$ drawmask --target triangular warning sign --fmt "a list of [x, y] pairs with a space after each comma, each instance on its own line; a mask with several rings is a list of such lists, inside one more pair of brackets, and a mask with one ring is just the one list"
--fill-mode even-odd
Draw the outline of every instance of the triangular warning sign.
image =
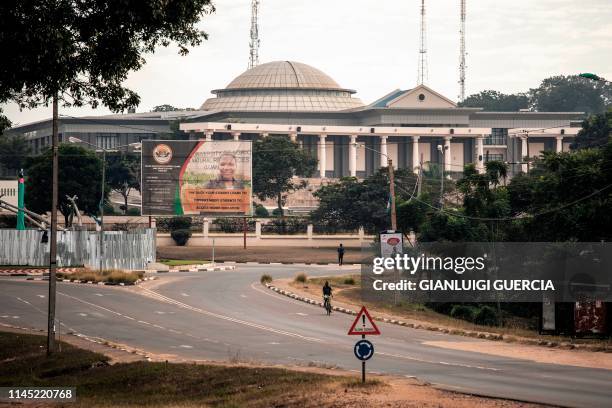
[[378, 328], [369, 314], [365, 306], [362, 307], [351, 327], [347, 335], [379, 335], [381, 334]]

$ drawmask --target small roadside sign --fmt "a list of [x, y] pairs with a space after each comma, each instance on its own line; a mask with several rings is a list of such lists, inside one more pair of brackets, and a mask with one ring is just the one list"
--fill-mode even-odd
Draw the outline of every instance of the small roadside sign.
[[374, 322], [367, 310], [365, 306], [362, 307], [351, 327], [349, 330], [348, 335], [381, 335], [380, 331]]
[[373, 356], [374, 352], [374, 347], [372, 343], [368, 340], [362, 339], [357, 342], [354, 347], [354, 353], [357, 358], [362, 361], [369, 360]]

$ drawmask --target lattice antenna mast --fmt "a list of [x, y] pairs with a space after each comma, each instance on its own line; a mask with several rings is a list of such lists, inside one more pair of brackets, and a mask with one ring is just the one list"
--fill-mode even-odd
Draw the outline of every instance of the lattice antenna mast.
[[426, 14], [425, 5], [425, 0], [421, 0], [421, 11], [420, 34], [420, 48], [419, 52], [418, 73], [417, 84], [422, 85], [428, 78], [427, 54], [426, 41], [426, 23], [425, 18]]
[[465, 98], [465, 91], [466, 69], [466, 53], [465, 34], [466, 12], [466, 0], [460, 0], [460, 52], [459, 75], [459, 82], [460, 88], [459, 101], [463, 101]]
[[251, 18], [250, 41], [250, 52], [248, 68], [253, 68], [259, 64], [259, 48], [260, 42], [258, 34], [258, 11], [260, 0], [252, 0]]

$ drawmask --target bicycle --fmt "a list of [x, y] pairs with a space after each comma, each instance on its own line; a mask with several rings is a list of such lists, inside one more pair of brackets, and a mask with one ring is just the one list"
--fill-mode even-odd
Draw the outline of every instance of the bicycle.
[[328, 295], [324, 295], [324, 307], [326, 311], [328, 316], [331, 314], [332, 308], [330, 298], [332, 296]]

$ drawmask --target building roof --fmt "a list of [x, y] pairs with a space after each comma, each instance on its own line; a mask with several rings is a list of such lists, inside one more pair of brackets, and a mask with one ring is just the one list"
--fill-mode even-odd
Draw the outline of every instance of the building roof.
[[290, 61], [277, 61], [259, 65], [239, 75], [225, 88], [211, 91], [217, 96], [206, 100], [200, 109], [208, 111], [223, 111], [227, 112], [240, 111], [283, 112], [331, 112], [340, 111], [362, 107], [363, 103], [357, 98], [353, 98], [354, 90], [343, 88], [329, 76], [318, 69], [302, 63]]
[[[226, 86], [225, 90], [236, 89], [314, 89], [337, 90], [345, 90], [338, 83], [325, 73], [309, 65], [297, 62], [289, 61], [275, 61], [259, 65], [246, 71], [234, 79]], [[215, 93], [222, 90], [216, 90], [212, 92]], [[354, 94], [354, 90], [347, 90]]]

